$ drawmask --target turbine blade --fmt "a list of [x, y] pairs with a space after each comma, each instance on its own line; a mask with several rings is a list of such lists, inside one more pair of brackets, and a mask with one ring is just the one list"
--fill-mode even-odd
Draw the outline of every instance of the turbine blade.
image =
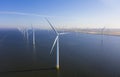
[[50, 22], [46, 17], [45, 19], [49, 24], [53, 30], [54, 30], [57, 35], [58, 35], [58, 32], [57, 31]]
[[53, 49], [57, 41], [58, 37], [59, 36], [57, 36], [54, 41], [51, 49], [50, 54], [53, 52]]

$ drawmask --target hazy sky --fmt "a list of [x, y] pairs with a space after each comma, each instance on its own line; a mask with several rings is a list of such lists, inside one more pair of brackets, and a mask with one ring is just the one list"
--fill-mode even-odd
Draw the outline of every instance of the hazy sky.
[[46, 23], [43, 18], [44, 17], [48, 17], [54, 25], [58, 26], [71, 27], [91, 28], [100, 28], [106, 26], [104, 27], [111, 28], [120, 28], [120, 0], [0, 0], [0, 24], [1, 26], [6, 25], [10, 27], [10, 26], [15, 25], [31, 25], [29, 24], [37, 25], [41, 25]]

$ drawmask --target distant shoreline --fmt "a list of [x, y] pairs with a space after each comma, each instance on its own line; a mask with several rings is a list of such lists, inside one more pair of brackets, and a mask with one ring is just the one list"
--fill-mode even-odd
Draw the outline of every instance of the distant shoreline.
[[89, 32], [91, 33], [87, 32], [88, 33], [82, 32], [78, 32], [81, 33], [87, 34], [98, 35], [102, 35], [113, 36], [119, 36], [120, 38], [120, 34], [105, 34], [93, 33]]
[[68, 31], [78, 32], [88, 34], [92, 34], [99, 35], [103, 35], [116, 36], [120, 36], [120, 29], [104, 29], [106, 30], [100, 29], [71, 29]]

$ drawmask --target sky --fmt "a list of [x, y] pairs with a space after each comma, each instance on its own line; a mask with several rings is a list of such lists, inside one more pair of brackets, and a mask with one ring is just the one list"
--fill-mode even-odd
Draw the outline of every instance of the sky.
[[29, 26], [31, 24], [35, 26], [43, 25], [40, 27], [45, 27], [43, 26], [48, 25], [44, 19], [44, 17], [47, 17], [51, 22], [51, 23], [57, 27], [76, 28], [100, 28], [104, 27], [109, 28], [120, 28], [120, 4], [119, 6], [120, 0], [0, 0], [0, 27], [8, 27], [25, 25]]

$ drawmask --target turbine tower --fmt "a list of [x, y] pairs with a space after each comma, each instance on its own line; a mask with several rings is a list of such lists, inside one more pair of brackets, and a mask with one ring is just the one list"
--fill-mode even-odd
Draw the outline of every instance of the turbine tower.
[[56, 56], [56, 69], [59, 70], [59, 56], [60, 58], [59, 53], [59, 37], [60, 33], [58, 33], [58, 32], [53, 26], [47, 18], [45, 18], [48, 23], [54, 31], [56, 33], [56, 37], [54, 41], [51, 49], [50, 54], [53, 52], [53, 48], [55, 47], [55, 43], [57, 45]]
[[32, 36], [33, 40], [32, 38], [33, 42], [33, 48], [35, 49], [36, 48], [35, 45], [35, 31], [33, 27], [32, 28]]

